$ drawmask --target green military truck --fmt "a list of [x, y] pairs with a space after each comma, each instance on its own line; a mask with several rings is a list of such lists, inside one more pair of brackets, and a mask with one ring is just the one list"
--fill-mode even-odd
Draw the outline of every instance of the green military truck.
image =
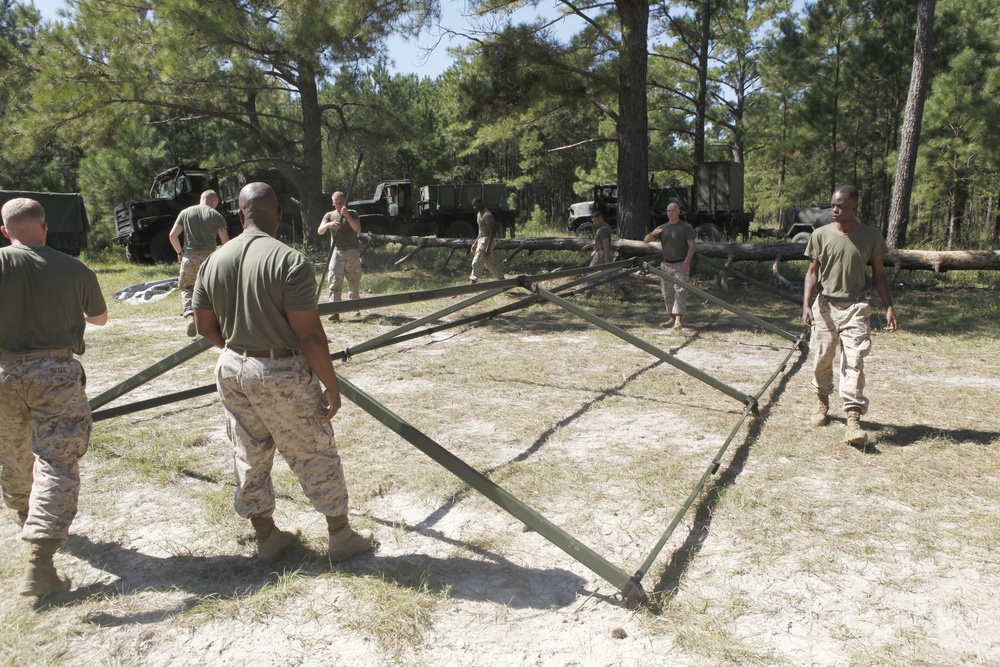
[[[89, 227], [89, 221], [82, 196], [77, 193], [60, 193], [17, 191], [0, 191], [0, 206], [13, 199], [23, 197], [31, 198], [39, 202], [45, 210], [48, 229], [46, 244], [51, 247], [74, 256], [79, 256], [81, 251], [87, 247]], [[9, 245], [9, 240], [0, 234], [0, 246]]]
[[419, 199], [415, 197], [413, 182], [404, 179], [381, 182], [377, 185], [372, 199], [349, 202], [348, 206], [357, 212], [363, 232], [385, 235], [416, 236], [435, 236], [449, 238], [469, 238], [478, 235], [477, 217], [472, 205], [473, 198], [482, 198], [485, 207], [494, 214], [498, 236], [513, 235], [516, 217], [516, 212], [507, 208], [506, 201], [509, 188], [503, 183], [446, 184], [422, 186], [419, 191]]
[[[695, 228], [699, 240], [716, 242], [725, 239], [747, 238], [755, 212], [744, 210], [744, 174], [743, 163], [723, 162], [704, 162], [697, 166], [691, 186], [664, 187], [650, 184], [650, 212], [648, 232], [667, 221], [666, 208], [671, 203], [677, 203], [682, 211], [682, 217]], [[576, 235], [588, 237], [593, 235], [592, 214], [600, 208], [609, 227], [617, 228], [618, 199], [617, 186], [614, 182], [595, 186], [593, 200], [575, 203], [570, 207], [567, 228]]]

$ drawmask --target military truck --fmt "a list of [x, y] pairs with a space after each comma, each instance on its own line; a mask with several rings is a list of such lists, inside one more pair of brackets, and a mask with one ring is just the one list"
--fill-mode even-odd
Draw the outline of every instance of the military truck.
[[[13, 198], [26, 197], [38, 201], [45, 210], [45, 217], [48, 228], [46, 243], [49, 246], [73, 256], [79, 256], [80, 252], [88, 246], [89, 221], [82, 196], [76, 193], [58, 193], [19, 191], [0, 191], [0, 207]], [[9, 240], [0, 234], [0, 246], [9, 245]]]
[[[651, 208], [648, 232], [667, 221], [666, 208], [671, 203], [677, 203], [682, 211], [682, 218], [694, 226], [699, 239], [703, 241], [721, 241], [723, 237], [734, 239], [747, 236], [754, 212], [744, 210], [744, 172], [742, 163], [728, 162], [708, 162], [698, 165], [692, 186], [667, 187], [650, 185]], [[593, 236], [592, 214], [599, 208], [603, 213], [607, 224], [613, 228], [617, 227], [618, 208], [617, 183], [605, 183], [594, 187], [594, 197], [592, 201], [576, 203], [570, 207], [567, 228], [577, 236]]]
[[832, 209], [830, 204], [799, 208], [790, 208], [785, 210], [782, 217], [782, 227], [777, 230], [769, 230], [769, 235], [787, 239], [795, 243], [808, 243], [811, 235], [817, 228], [832, 222], [833, 218]]
[[[167, 170], [155, 176], [147, 199], [126, 201], [115, 208], [116, 244], [125, 246], [126, 257], [131, 263], [174, 262], [178, 259], [169, 240], [169, 232], [177, 216], [183, 209], [199, 203], [201, 193], [208, 189], [219, 191], [219, 180], [215, 174], [196, 165], [180, 165]], [[241, 230], [238, 219], [228, 215], [227, 224], [231, 236], [239, 234]], [[218, 209], [226, 216], [226, 208], [221, 203]]]
[[[240, 188], [249, 180], [245, 174], [233, 173], [221, 179], [215, 171], [203, 169], [196, 165], [181, 165], [167, 170], [155, 176], [147, 199], [123, 202], [115, 210], [116, 235], [113, 242], [125, 246], [126, 258], [133, 263], [171, 263], [177, 261], [177, 255], [169, 241], [169, 232], [179, 213], [186, 208], [199, 203], [201, 192], [211, 188], [220, 194], [220, 203], [216, 208], [226, 219], [229, 237], [233, 238], [243, 231], [239, 220], [237, 200]], [[275, 170], [263, 170], [252, 173], [249, 179], [269, 183], [276, 190], [283, 213], [283, 222], [278, 234], [284, 239], [292, 234], [296, 223], [301, 233], [301, 214], [297, 204], [284, 186], [284, 182]]]
[[491, 211], [498, 226], [497, 235], [503, 237], [508, 230], [513, 237], [516, 213], [506, 207], [507, 185], [500, 183], [491, 184], [429, 185], [419, 188], [419, 198], [415, 197], [412, 181], [404, 179], [381, 182], [377, 185], [372, 199], [349, 202], [348, 206], [358, 213], [363, 232], [386, 235], [417, 236], [434, 236], [450, 238], [469, 238], [477, 235], [476, 213], [472, 207], [472, 200], [477, 197], [482, 199], [485, 207]]

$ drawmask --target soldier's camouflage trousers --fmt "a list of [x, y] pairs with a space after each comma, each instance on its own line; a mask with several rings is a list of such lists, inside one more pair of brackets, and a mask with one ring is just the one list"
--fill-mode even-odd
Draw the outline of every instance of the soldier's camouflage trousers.
[[50, 539], [65, 540], [77, 511], [80, 484], [79, 461], [87, 451], [92, 425], [91, 413], [85, 393], [85, 375], [81, 362], [69, 356], [0, 362], [0, 486], [5, 504], [12, 510], [29, 513], [21, 534], [24, 540]]
[[814, 376], [812, 384], [819, 395], [829, 396], [834, 390], [833, 365], [838, 353], [838, 341], [841, 349], [839, 368], [839, 389], [845, 411], [855, 409], [863, 414], [867, 412], [869, 401], [864, 395], [865, 380], [864, 369], [864, 360], [871, 350], [870, 328], [869, 323], [872, 308], [867, 302], [847, 303], [832, 302], [819, 295], [812, 305], [813, 324], [810, 343], [813, 353]]
[[316, 409], [322, 405], [322, 386], [301, 355], [273, 359], [246, 357], [227, 349], [221, 353], [216, 369], [217, 386], [227, 419], [228, 433], [234, 447], [234, 467], [236, 483], [235, 510], [243, 518], [270, 517], [275, 507], [271, 473], [276, 448], [298, 479], [306, 496], [320, 513], [329, 516], [345, 515], [348, 511], [348, 495], [331, 423], [316, 416]]
[[[661, 293], [665, 302], [666, 314], [671, 315], [686, 314], [686, 289], [667, 280], [660, 278]], [[669, 262], [663, 261], [660, 266], [661, 270], [679, 280], [689, 283], [689, 275], [682, 271], [683, 262]]]
[[362, 266], [359, 250], [355, 248], [346, 250], [335, 249], [332, 256], [328, 273], [328, 281], [330, 289], [331, 301], [341, 301], [343, 282], [346, 277], [348, 285], [348, 300], [359, 299], [360, 283], [362, 272]]
[[477, 281], [482, 274], [484, 268], [489, 269], [496, 279], [500, 280], [504, 279], [504, 275], [492, 252], [497, 242], [497, 237], [494, 237], [493, 244], [487, 244], [488, 237], [479, 237], [477, 243], [477, 247], [473, 256], [470, 280]]
[[194, 289], [198, 272], [201, 266], [214, 250], [204, 251], [187, 251], [182, 254], [180, 262], [180, 271], [178, 285], [181, 295], [184, 317], [193, 313], [192, 302]]

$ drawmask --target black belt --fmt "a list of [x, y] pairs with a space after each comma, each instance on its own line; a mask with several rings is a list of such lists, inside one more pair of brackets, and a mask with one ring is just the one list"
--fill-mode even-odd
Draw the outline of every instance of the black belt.
[[241, 356], [257, 358], [281, 358], [298, 355], [300, 351], [287, 348], [279, 348], [259, 350], [245, 350], [229, 345], [225, 348]]
[[21, 354], [11, 353], [0, 351], [0, 361], [22, 361], [43, 358], [50, 358], [73, 357], [73, 351], [67, 348], [37, 350]]

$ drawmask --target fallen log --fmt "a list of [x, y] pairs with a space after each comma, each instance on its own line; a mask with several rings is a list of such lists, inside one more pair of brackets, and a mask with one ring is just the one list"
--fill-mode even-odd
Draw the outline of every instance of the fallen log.
[[[899, 270], [929, 270], [938, 273], [957, 270], [1000, 270], [1000, 250], [935, 251], [900, 249], [889, 252], [885, 259], [886, 266]], [[728, 261], [764, 261], [773, 263], [776, 276], [778, 262], [805, 260], [804, 251], [807, 245], [800, 243], [763, 243], [759, 244], [699, 242], [696, 247], [703, 256]], [[495, 247], [499, 250], [537, 251], [542, 250], [563, 250], [580, 251], [589, 239], [571, 237], [537, 237], [533, 238], [499, 238]], [[368, 243], [394, 243], [418, 248], [399, 263], [413, 256], [419, 250], [436, 247], [459, 249], [470, 249], [474, 239], [469, 238], [457, 239], [379, 235], [364, 233], [358, 236]], [[613, 241], [613, 246], [625, 256], [657, 256], [661, 253], [660, 244], [621, 239]]]

